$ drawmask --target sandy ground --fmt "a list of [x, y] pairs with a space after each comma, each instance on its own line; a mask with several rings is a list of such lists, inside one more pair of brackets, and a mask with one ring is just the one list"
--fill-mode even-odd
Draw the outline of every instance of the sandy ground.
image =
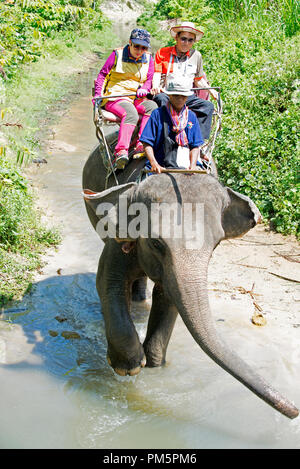
[[117, 23], [117, 22], [121, 21], [127, 23], [131, 23], [137, 19], [141, 14], [140, 5], [133, 0], [133, 1], [125, 3], [126, 2], [110, 1], [106, 1], [102, 3], [101, 8], [102, 12], [111, 20]]
[[269, 321], [281, 321], [295, 328], [300, 327], [300, 316], [299, 312], [300, 298], [299, 284], [300, 280], [300, 249], [297, 240], [292, 237], [284, 237], [277, 233], [271, 232], [263, 224], [259, 224], [242, 238], [223, 241], [214, 252], [209, 271], [210, 291], [218, 298], [225, 293], [233, 301], [244, 299], [248, 304], [249, 321], [252, 317], [255, 324], [267, 325]]

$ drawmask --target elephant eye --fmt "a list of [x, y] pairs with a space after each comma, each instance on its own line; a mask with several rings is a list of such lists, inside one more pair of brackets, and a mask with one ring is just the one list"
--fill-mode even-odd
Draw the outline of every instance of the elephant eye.
[[165, 247], [161, 240], [157, 239], [151, 239], [150, 242], [151, 247], [154, 248], [159, 251], [163, 254], [165, 253]]

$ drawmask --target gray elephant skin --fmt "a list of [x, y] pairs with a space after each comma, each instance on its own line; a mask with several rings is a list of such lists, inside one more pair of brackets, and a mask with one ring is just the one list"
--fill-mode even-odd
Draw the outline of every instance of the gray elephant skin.
[[[191, 249], [185, 237], [163, 236], [155, 232], [152, 237], [144, 233], [134, 237], [121, 232], [120, 219], [116, 216], [116, 233], [114, 237], [107, 236], [99, 262], [96, 284], [102, 307], [107, 341], [107, 361], [118, 375], [136, 375], [145, 365], [151, 367], [161, 366], [165, 363], [167, 347], [178, 313], [196, 342], [214, 361], [267, 403], [289, 418], [296, 418], [299, 413], [298, 409], [255, 372], [218, 336], [209, 306], [207, 286], [207, 269], [212, 252], [221, 240], [241, 236], [254, 227], [260, 217], [259, 211], [249, 198], [223, 186], [214, 176], [207, 174], [168, 174], [152, 175], [138, 184], [135, 181], [145, 160], [135, 160], [118, 175], [119, 185], [110, 177], [106, 189], [105, 184], [106, 171], [101, 156], [103, 149], [100, 144], [90, 155], [83, 170], [83, 191], [87, 212], [93, 227], [98, 230], [98, 226], [107, 214], [100, 213], [99, 206], [112, 207], [118, 213], [121, 201], [129, 206], [140, 203], [151, 211], [150, 206], [157, 204], [174, 204], [178, 207], [192, 207], [192, 217], [195, 206], [202, 207], [202, 241]], [[154, 283], [152, 294], [152, 302], [145, 341], [141, 344], [130, 314], [133, 287], [143, 283], [144, 278], [150, 278]], [[129, 222], [135, 221], [132, 216], [127, 214]]]

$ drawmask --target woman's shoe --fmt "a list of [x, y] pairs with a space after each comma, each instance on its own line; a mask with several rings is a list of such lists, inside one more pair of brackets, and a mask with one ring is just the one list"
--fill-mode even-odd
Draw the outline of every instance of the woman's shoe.
[[137, 159], [143, 157], [145, 154], [144, 147], [142, 143], [140, 141], [136, 146], [134, 150], [133, 157], [133, 159]]
[[114, 169], [124, 169], [129, 160], [128, 156], [128, 152], [125, 150], [121, 150], [114, 154], [114, 158], [112, 162]]

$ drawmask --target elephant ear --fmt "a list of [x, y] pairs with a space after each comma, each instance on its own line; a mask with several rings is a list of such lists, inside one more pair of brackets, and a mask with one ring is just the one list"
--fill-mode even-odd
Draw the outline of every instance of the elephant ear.
[[[134, 189], [138, 184], [134, 182], [116, 186], [100, 192], [95, 192], [85, 188], [82, 193], [85, 200], [91, 207], [98, 219], [96, 230], [101, 238], [101, 239], [110, 238], [114, 238], [118, 240], [126, 240], [129, 238], [119, 233], [120, 229], [119, 224], [124, 217], [126, 223], [127, 212], [127, 208], [133, 194]], [[123, 227], [123, 232], [127, 232], [127, 225]]]
[[261, 215], [258, 209], [252, 200], [248, 197], [232, 190], [231, 188], [226, 188], [227, 193], [229, 198], [228, 203], [222, 214], [222, 224], [225, 234], [225, 238], [232, 238], [242, 236], [261, 221]]
[[84, 189], [82, 193], [84, 198], [87, 202], [93, 209], [96, 214], [99, 204], [103, 203], [107, 203], [111, 204], [115, 206], [119, 201], [119, 197], [123, 194], [129, 189], [131, 189], [138, 184], [134, 182], [132, 182], [112, 187], [100, 192], [95, 192], [88, 189]]

